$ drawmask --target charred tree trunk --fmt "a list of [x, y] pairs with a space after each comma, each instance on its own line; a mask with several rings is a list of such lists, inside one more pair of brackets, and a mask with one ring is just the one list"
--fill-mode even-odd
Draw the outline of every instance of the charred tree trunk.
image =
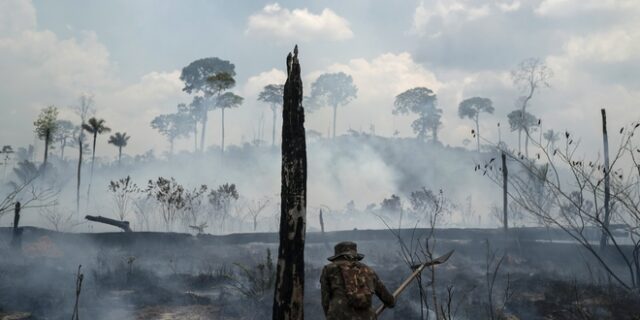
[[605, 109], [601, 109], [602, 121], [603, 140], [604, 152], [604, 208], [605, 214], [603, 224], [603, 228], [601, 237], [600, 244], [601, 249], [604, 249], [607, 244], [608, 235], [607, 234], [611, 217], [610, 216], [610, 170], [609, 155], [608, 140], [606, 120], [606, 113]]
[[81, 172], [83, 156], [83, 134], [81, 131], [78, 139], [79, 143], [79, 155], [77, 169], [77, 178], [76, 199], [76, 212], [79, 218], [80, 195], [81, 179]]
[[20, 202], [16, 202], [14, 210], [14, 221], [13, 228], [12, 239], [11, 243], [14, 248], [20, 250], [21, 248], [21, 240], [22, 230], [19, 226], [20, 214], [21, 208], [21, 204]]
[[99, 216], [92, 216], [88, 215], [84, 218], [90, 221], [102, 223], [117, 227], [121, 229], [126, 232], [131, 232], [130, 225], [129, 221], [124, 221], [116, 220]]
[[47, 167], [49, 149], [50, 137], [51, 133], [49, 129], [46, 130], [45, 141], [45, 149], [43, 163], [43, 170], [46, 170], [46, 165]]
[[303, 299], [304, 295], [304, 250], [306, 226], [306, 193], [307, 171], [306, 149], [304, 119], [304, 110], [302, 105], [303, 89], [298, 58], [298, 50], [296, 45], [293, 54], [287, 55], [287, 68], [288, 76], [284, 87], [282, 141], [281, 205], [278, 258], [274, 298], [272, 320], [299, 320], [304, 319]]
[[502, 152], [501, 157], [502, 164], [503, 186], [503, 227], [506, 232], [508, 229], [508, 201], [507, 197], [508, 191], [508, 171], [506, 163], [506, 156], [504, 152]]

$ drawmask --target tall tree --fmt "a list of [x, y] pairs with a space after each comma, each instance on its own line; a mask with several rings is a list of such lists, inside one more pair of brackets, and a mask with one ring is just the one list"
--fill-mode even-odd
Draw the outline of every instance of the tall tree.
[[186, 115], [191, 123], [193, 124], [192, 127], [194, 139], [194, 153], [198, 151], [198, 135], [197, 124], [202, 122], [204, 118], [204, 113], [206, 109], [206, 105], [202, 101], [203, 98], [196, 96], [193, 100], [189, 105], [185, 104], [178, 104], [178, 112]]
[[560, 138], [560, 133], [556, 132], [552, 129], [550, 129], [543, 133], [543, 138], [547, 141], [546, 148], [548, 151], [550, 146], [552, 150], [555, 149], [555, 144]]
[[338, 107], [343, 106], [347, 104], [357, 97], [357, 93], [358, 89], [355, 85], [351, 76], [341, 72], [337, 73], [327, 73], [320, 75], [316, 81], [311, 85], [311, 94], [310, 99], [314, 103], [310, 104], [318, 107], [329, 106], [333, 108], [333, 124], [332, 137], [335, 138], [336, 133], [337, 111]]
[[[514, 131], [520, 132], [524, 131], [528, 134], [533, 131], [534, 131], [538, 124], [538, 120], [535, 116], [528, 112], [524, 112], [521, 110], [515, 110], [508, 114], [508, 119], [512, 133]], [[529, 139], [525, 139], [525, 150], [529, 149], [528, 148], [528, 143]]]
[[277, 320], [304, 320], [304, 253], [306, 226], [307, 178], [307, 164], [304, 119], [304, 109], [302, 105], [303, 89], [298, 58], [298, 51], [296, 46], [293, 53], [287, 56], [287, 78], [284, 89], [282, 140], [281, 199], [281, 206], [278, 257], [272, 319]]
[[[520, 88], [525, 95], [518, 98], [516, 103], [520, 108], [521, 111], [520, 116], [524, 117], [531, 100], [536, 92], [540, 89], [549, 87], [549, 80], [553, 75], [552, 71], [544, 62], [536, 58], [530, 58], [522, 61], [517, 68], [511, 71], [513, 83]], [[529, 133], [524, 126], [518, 130], [519, 152], [522, 152], [521, 147], [522, 131], [525, 131], [526, 135], [526, 140], [530, 139]], [[528, 141], [525, 147], [525, 153], [528, 158]]]
[[408, 90], [396, 96], [394, 104], [393, 115], [414, 113], [418, 115], [418, 119], [414, 120], [412, 127], [417, 136], [421, 140], [425, 140], [430, 130], [433, 142], [438, 142], [438, 131], [441, 125], [442, 109], [436, 108], [437, 99], [436, 94], [430, 89], [423, 87], [418, 87]]
[[166, 114], [160, 115], [154, 118], [151, 123], [151, 127], [157, 130], [166, 137], [170, 145], [169, 155], [173, 154], [174, 145], [175, 139], [182, 137], [187, 137], [193, 130], [193, 123], [187, 114], [178, 112], [179, 113]]
[[276, 145], [275, 144], [276, 126], [277, 116], [277, 112], [278, 108], [283, 102], [283, 95], [284, 85], [274, 84], [269, 84], [263, 88], [259, 95], [258, 100], [269, 104], [273, 114], [272, 131], [272, 146]]
[[475, 133], [477, 141], [477, 151], [480, 152], [480, 138], [479, 117], [480, 113], [484, 112], [486, 113], [493, 114], [494, 108], [491, 100], [487, 98], [477, 97], [473, 97], [462, 101], [459, 105], [458, 110], [458, 114], [461, 119], [468, 118], [475, 122]]
[[105, 126], [105, 119], [98, 119], [93, 117], [88, 120], [88, 122], [82, 125], [83, 129], [93, 135], [92, 152], [92, 158], [91, 165], [90, 176], [87, 193], [87, 200], [89, 199], [94, 169], [97, 137], [100, 134], [107, 133], [111, 131], [111, 129]]
[[77, 144], [79, 152], [77, 171], [76, 200], [76, 214], [79, 215], [80, 199], [81, 175], [83, 159], [83, 155], [86, 149], [84, 142], [85, 138], [83, 126], [85, 125], [88, 116], [92, 115], [94, 113], [93, 104], [94, 103], [92, 95], [86, 95], [82, 94], [79, 99], [79, 104], [73, 109], [80, 118], [80, 124], [76, 133], [74, 139]]
[[57, 120], [57, 127], [54, 136], [54, 141], [59, 143], [60, 152], [60, 156], [61, 160], [64, 160], [64, 151], [67, 145], [67, 142], [72, 138], [75, 127], [71, 121], [67, 120]]
[[216, 108], [221, 109], [221, 151], [224, 152], [225, 142], [225, 109], [236, 108], [240, 106], [243, 102], [243, 98], [231, 92], [227, 92], [219, 96], [216, 100]]
[[115, 134], [110, 136], [108, 142], [109, 144], [113, 144], [114, 146], [118, 147], [118, 164], [121, 164], [122, 148], [127, 146], [130, 136], [127, 136], [127, 132], [123, 133], [117, 132]]
[[43, 109], [34, 123], [36, 135], [45, 142], [45, 149], [43, 163], [43, 169], [46, 168], [47, 162], [48, 157], [49, 145], [53, 140], [55, 132], [57, 128], [57, 122], [58, 110], [55, 106], [50, 106]]
[[[204, 147], [206, 131], [206, 126], [208, 118], [208, 111], [212, 110], [215, 106], [215, 98], [225, 90], [229, 89], [235, 85], [235, 80], [230, 83], [229, 78], [232, 80], [235, 75], [235, 66], [227, 60], [223, 60], [216, 57], [205, 58], [194, 61], [182, 69], [180, 78], [185, 84], [183, 91], [201, 97], [196, 108], [200, 108], [201, 130], [200, 147], [200, 151], [204, 152]], [[194, 97], [194, 103], [196, 102]]]

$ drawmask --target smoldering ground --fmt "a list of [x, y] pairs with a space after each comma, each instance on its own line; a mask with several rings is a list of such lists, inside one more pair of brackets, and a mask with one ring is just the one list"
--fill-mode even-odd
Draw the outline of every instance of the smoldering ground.
[[[71, 314], [75, 298], [75, 279], [77, 266], [81, 264], [85, 277], [80, 298], [80, 318], [104, 319], [263, 319], [270, 312], [273, 289], [273, 262], [267, 255], [277, 249], [277, 235], [272, 233], [244, 234], [217, 236], [141, 232], [129, 233], [60, 233], [34, 228], [24, 229], [22, 253], [6, 245], [10, 240], [10, 230], [3, 227], [0, 231], [2, 246], [0, 313], [8, 314], [29, 313], [31, 319], [66, 319]], [[535, 241], [545, 229], [515, 229], [512, 234], [518, 241], [505, 242], [501, 232], [481, 229], [436, 229], [437, 253], [455, 249], [454, 255], [446, 264], [436, 268], [435, 286], [438, 297], [448, 302], [452, 319], [490, 319], [488, 311], [491, 303], [496, 312], [495, 318], [534, 319], [548, 317], [576, 320], [585, 315], [605, 319], [632, 319], [637, 312], [637, 297], [613, 287], [607, 287], [607, 277], [595, 268], [597, 262], [575, 244], [566, 243], [562, 233], [545, 234], [554, 242]], [[306, 251], [306, 276], [305, 308], [308, 319], [322, 319], [318, 281], [321, 268], [333, 251], [326, 244], [345, 239], [355, 239], [368, 264], [374, 268], [389, 288], [395, 288], [411, 271], [400, 253], [399, 239], [388, 230], [362, 230], [325, 233], [309, 233]], [[421, 306], [419, 288], [414, 283], [400, 299], [396, 308], [386, 311], [382, 319], [411, 319], [433, 311]], [[402, 242], [416, 246], [429, 229], [405, 229], [401, 234]], [[425, 287], [432, 280], [427, 269], [421, 282]], [[498, 275], [490, 290], [488, 281], [495, 271]], [[623, 262], [619, 260], [613, 267], [621, 267]]]

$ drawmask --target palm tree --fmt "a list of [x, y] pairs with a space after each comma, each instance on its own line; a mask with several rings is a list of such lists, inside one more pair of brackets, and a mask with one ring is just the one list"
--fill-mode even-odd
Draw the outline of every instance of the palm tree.
[[118, 147], [118, 163], [120, 166], [122, 152], [122, 148], [127, 146], [128, 141], [130, 138], [130, 136], [127, 136], [126, 132], [124, 133], [116, 132], [115, 134], [110, 136], [108, 142], [109, 144], [113, 144], [114, 146]]
[[96, 119], [95, 117], [91, 117], [86, 124], [82, 124], [82, 128], [92, 134], [93, 134], [93, 139], [92, 158], [90, 176], [88, 187], [87, 197], [89, 198], [94, 168], [95, 158], [96, 143], [98, 134], [107, 133], [111, 131], [111, 129], [105, 126], [105, 119]]

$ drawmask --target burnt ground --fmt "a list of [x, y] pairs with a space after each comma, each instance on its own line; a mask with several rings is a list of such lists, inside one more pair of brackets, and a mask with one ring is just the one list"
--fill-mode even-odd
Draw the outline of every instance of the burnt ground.
[[[79, 304], [80, 319], [268, 319], [270, 314], [273, 283], [273, 266], [266, 255], [277, 250], [277, 235], [266, 233], [219, 236], [146, 232], [124, 233], [62, 233], [27, 227], [23, 231], [22, 251], [10, 247], [11, 229], [0, 227], [0, 319], [70, 319], [75, 300], [75, 281], [78, 265], [82, 265], [84, 277]], [[445, 311], [456, 319], [492, 319], [510, 319], [640, 319], [640, 299], [638, 295], [624, 290], [609, 279], [590, 255], [578, 245], [568, 242], [561, 232], [543, 229], [527, 228], [512, 231], [507, 240], [500, 230], [464, 229], [437, 229], [435, 253], [443, 253], [453, 248], [456, 252], [447, 263], [436, 268], [436, 294]], [[364, 261], [373, 267], [392, 291], [411, 272], [400, 256], [400, 244], [389, 230], [353, 230], [323, 234], [309, 233], [307, 238], [305, 311], [307, 319], [323, 319], [320, 305], [319, 276], [334, 243], [343, 240], [355, 240], [366, 257]], [[414, 283], [401, 297], [396, 308], [386, 311], [382, 319], [420, 319], [420, 292]], [[502, 263], [495, 278], [490, 309], [487, 275], [487, 262], [493, 268], [502, 256]], [[403, 240], [408, 244], [425, 230], [403, 230]], [[424, 272], [422, 281], [425, 285], [431, 281], [429, 270]], [[622, 270], [623, 262], [611, 260], [614, 268]], [[487, 252], [496, 254], [493, 261], [487, 258]], [[451, 304], [445, 303], [450, 291]], [[432, 304], [431, 295], [425, 300]]]

